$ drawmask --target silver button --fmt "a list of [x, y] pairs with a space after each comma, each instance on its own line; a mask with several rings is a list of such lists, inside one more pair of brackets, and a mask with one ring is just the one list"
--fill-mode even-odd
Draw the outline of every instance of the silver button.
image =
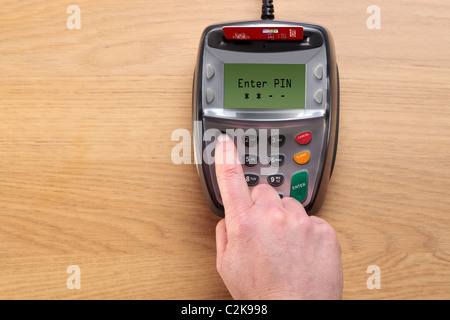
[[323, 92], [320, 88], [319, 91], [318, 89], [314, 95], [314, 99], [317, 103], [321, 104], [323, 99]]
[[207, 102], [210, 103], [214, 100], [215, 96], [215, 94], [212, 90], [208, 88], [207, 90], [206, 97]]
[[215, 69], [209, 64], [208, 63], [206, 70], [207, 68], [206, 73], [207, 79], [211, 79], [215, 74]]
[[324, 70], [322, 65], [319, 65], [315, 68], [314, 73], [315, 77], [320, 80], [323, 78], [323, 72]]

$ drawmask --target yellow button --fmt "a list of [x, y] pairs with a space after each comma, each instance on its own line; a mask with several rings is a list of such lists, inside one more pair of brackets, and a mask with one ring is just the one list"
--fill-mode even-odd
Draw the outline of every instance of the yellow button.
[[299, 153], [294, 156], [294, 160], [299, 164], [306, 164], [310, 159], [310, 153], [307, 151]]

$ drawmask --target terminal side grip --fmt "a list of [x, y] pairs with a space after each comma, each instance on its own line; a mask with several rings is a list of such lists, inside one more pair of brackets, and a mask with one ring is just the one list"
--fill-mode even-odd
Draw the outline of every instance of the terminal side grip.
[[330, 174], [330, 180], [332, 175], [334, 168], [337, 152], [338, 144], [339, 128], [339, 124], [340, 118], [339, 120], [340, 112], [340, 88], [339, 71], [338, 66], [336, 66], [337, 78], [337, 104], [336, 125], [335, 138], [335, 142], [333, 156], [331, 169]]

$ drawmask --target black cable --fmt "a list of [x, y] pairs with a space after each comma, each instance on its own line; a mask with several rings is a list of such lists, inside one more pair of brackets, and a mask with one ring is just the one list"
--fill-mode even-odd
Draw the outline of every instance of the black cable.
[[273, 0], [262, 0], [263, 3], [262, 8], [262, 12], [261, 19], [264, 20], [274, 20], [275, 16], [274, 15], [274, 9]]

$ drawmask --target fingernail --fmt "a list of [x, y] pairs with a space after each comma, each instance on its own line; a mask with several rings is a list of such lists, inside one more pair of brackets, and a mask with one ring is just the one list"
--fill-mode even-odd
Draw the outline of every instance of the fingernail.
[[229, 141], [230, 139], [228, 135], [226, 134], [221, 134], [218, 138], [218, 142], [222, 142], [222, 143], [226, 141]]

